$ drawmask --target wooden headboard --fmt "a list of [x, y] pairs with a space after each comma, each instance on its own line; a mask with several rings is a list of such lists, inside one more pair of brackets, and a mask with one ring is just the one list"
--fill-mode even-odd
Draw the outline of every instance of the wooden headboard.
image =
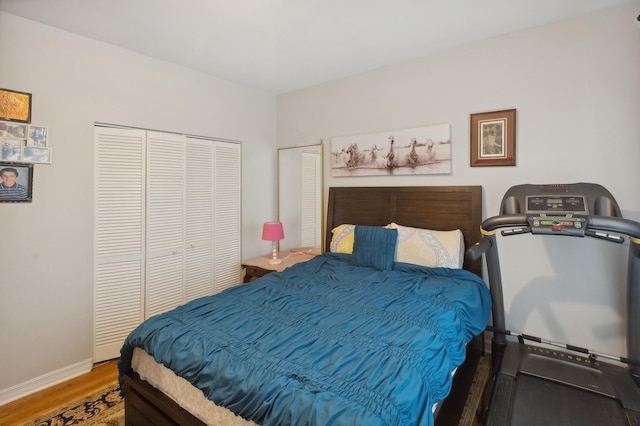
[[[375, 226], [384, 226], [392, 222], [407, 226], [436, 230], [448, 230], [459, 229], [463, 232], [466, 250], [481, 239], [480, 227], [482, 220], [482, 186], [416, 186], [414, 187], [329, 187], [329, 193], [325, 242], [325, 250], [329, 251], [333, 228], [341, 224], [351, 224]], [[482, 267], [481, 258], [471, 263], [465, 259], [464, 268], [482, 277]]]

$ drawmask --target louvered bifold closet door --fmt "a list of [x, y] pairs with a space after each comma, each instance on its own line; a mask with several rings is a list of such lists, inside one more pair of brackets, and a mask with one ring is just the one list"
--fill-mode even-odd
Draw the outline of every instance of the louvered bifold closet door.
[[236, 143], [222, 142], [215, 142], [214, 163], [214, 190], [215, 194], [214, 215], [214, 292], [219, 292], [240, 282], [241, 226], [241, 145]]
[[302, 169], [301, 196], [301, 242], [303, 247], [320, 247], [321, 221], [322, 202], [320, 189], [322, 185], [320, 181], [321, 177], [320, 170], [321, 165], [320, 158], [320, 154], [316, 152], [303, 152], [301, 164]]
[[119, 357], [120, 349], [126, 337], [143, 319], [144, 246], [145, 201], [145, 132], [138, 130], [95, 127], [94, 138], [95, 149], [94, 242], [94, 337], [93, 362]]
[[185, 186], [185, 155], [186, 137], [182, 135], [147, 131], [147, 252], [145, 318], [167, 311], [183, 303], [184, 261]]
[[212, 141], [188, 137], [186, 148], [186, 193], [185, 258], [185, 302], [199, 297], [213, 294], [213, 207], [214, 199], [213, 176], [213, 161], [214, 149]]

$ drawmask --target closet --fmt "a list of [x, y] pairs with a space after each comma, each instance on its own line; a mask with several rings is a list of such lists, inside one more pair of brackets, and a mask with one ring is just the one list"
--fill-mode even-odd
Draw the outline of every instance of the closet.
[[94, 252], [94, 362], [118, 357], [120, 348], [128, 333], [146, 318], [166, 311], [195, 298], [216, 293], [240, 282], [240, 170], [241, 148], [240, 143], [171, 133], [95, 125]]

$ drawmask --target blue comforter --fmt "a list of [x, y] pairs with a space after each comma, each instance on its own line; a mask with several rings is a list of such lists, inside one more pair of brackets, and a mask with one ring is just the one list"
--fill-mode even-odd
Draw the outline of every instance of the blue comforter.
[[482, 280], [467, 271], [396, 263], [392, 272], [350, 265], [349, 255], [326, 253], [307, 262], [297, 264], [281, 273], [269, 274], [252, 283], [235, 287], [213, 296], [201, 298], [145, 321], [128, 336], [122, 349], [119, 367], [121, 375], [129, 371], [134, 346], [141, 347], [161, 363], [202, 390], [209, 399], [245, 418], [264, 425], [302, 424], [389, 425], [433, 424], [432, 405], [448, 396], [452, 381], [451, 372], [464, 361], [466, 343], [485, 328], [490, 310], [490, 295]]

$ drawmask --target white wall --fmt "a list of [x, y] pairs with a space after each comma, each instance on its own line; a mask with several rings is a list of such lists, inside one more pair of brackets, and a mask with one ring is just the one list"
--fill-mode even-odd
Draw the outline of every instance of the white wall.
[[32, 123], [49, 126], [50, 143], [53, 149], [53, 165], [35, 165], [32, 203], [0, 204], [0, 402], [46, 382], [91, 366], [93, 306], [93, 123], [104, 122], [237, 140], [243, 142], [243, 259], [270, 251], [270, 244], [260, 240], [262, 222], [275, 218], [275, 96], [237, 85], [0, 12], [0, 87], [33, 93]]
[[[522, 183], [558, 183], [593, 182], [602, 184], [615, 195], [626, 218], [640, 220], [640, 174], [637, 163], [640, 158], [640, 32], [634, 21], [640, 10], [640, 2], [636, 0], [627, 4], [570, 20], [504, 36], [357, 76], [282, 95], [278, 98], [277, 133], [280, 148], [325, 140], [325, 158], [329, 158], [331, 137], [449, 123], [452, 129], [453, 171], [450, 175], [375, 177], [330, 177], [329, 165], [325, 164], [325, 186], [469, 185], [478, 183], [484, 187], [484, 217], [498, 214], [501, 197], [510, 186]], [[582, 239], [521, 236], [499, 239], [508, 325], [511, 329], [616, 354], [625, 354], [624, 299], [623, 286], [627, 246], [617, 246], [601, 241]], [[513, 167], [469, 167], [469, 114], [517, 108], [517, 165]]]

